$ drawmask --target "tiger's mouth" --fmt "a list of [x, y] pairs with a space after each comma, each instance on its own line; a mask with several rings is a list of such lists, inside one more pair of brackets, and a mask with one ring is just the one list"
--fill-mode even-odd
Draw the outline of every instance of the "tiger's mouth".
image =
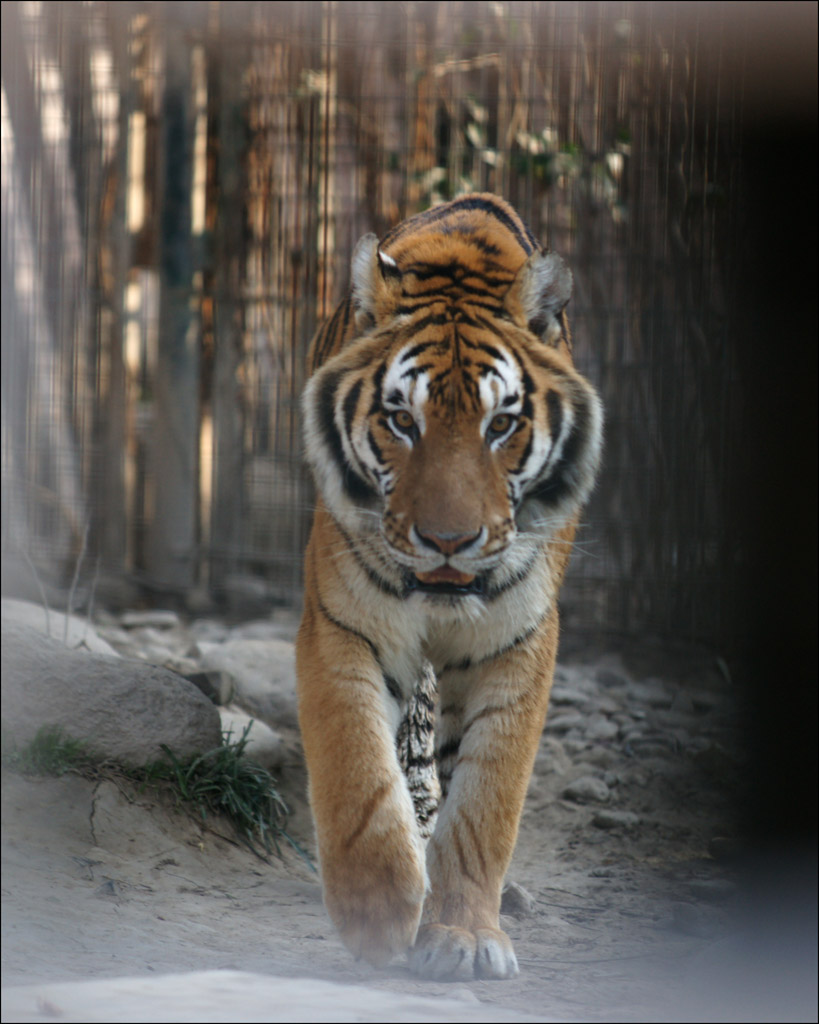
[[451, 595], [483, 594], [485, 587], [484, 576], [464, 573], [447, 564], [432, 571], [409, 574], [407, 582], [409, 591], [419, 591], [430, 594]]

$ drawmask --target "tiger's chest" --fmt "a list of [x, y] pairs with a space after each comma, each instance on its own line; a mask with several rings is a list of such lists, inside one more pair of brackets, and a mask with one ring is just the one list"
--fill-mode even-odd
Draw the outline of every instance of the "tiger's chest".
[[553, 608], [561, 566], [556, 566], [548, 548], [527, 546], [497, 583], [497, 591], [488, 602], [484, 596], [448, 597], [419, 592], [402, 593], [397, 586], [390, 592], [373, 574], [360, 552], [348, 551], [333, 563], [333, 580], [325, 580], [325, 600], [332, 615], [359, 631], [374, 651], [392, 696], [407, 698], [415, 690], [427, 664], [431, 664], [439, 680], [451, 671], [486, 663], [538, 629]]

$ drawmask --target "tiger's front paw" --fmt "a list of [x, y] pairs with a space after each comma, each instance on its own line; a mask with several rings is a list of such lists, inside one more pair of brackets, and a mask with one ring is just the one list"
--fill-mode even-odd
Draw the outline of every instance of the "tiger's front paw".
[[420, 863], [407, 856], [391, 861], [384, 856], [383, 852], [369, 861], [363, 860], [347, 865], [347, 870], [331, 872], [329, 880], [325, 871], [325, 903], [345, 945], [357, 959], [363, 959], [374, 966], [384, 966], [394, 955], [405, 952], [413, 943], [417, 930], [425, 893], [425, 874]]
[[413, 971], [423, 977], [435, 980], [505, 979], [514, 977], [520, 972], [511, 941], [506, 933], [498, 929], [484, 928], [473, 932], [462, 928], [439, 924], [431, 924], [420, 929], [414, 948], [410, 952], [410, 966]]

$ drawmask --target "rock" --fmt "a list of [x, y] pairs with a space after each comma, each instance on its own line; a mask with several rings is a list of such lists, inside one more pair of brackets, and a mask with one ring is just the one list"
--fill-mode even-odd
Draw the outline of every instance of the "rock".
[[594, 711], [607, 716], [611, 716], [616, 714], [622, 712], [623, 708], [622, 702], [613, 699], [605, 695], [601, 695], [596, 698], [594, 702]]
[[522, 886], [514, 882], [507, 882], [503, 887], [501, 899], [501, 913], [520, 919], [532, 916], [535, 911], [535, 901], [533, 896]]
[[549, 718], [547, 722], [547, 731], [560, 735], [564, 734], [573, 729], [583, 729], [588, 721], [588, 717], [582, 714], [569, 712], [571, 713], [557, 714], [553, 717]]
[[31, 741], [42, 726], [58, 726], [70, 737], [86, 742], [92, 753], [122, 764], [143, 765], [162, 757], [161, 744], [167, 744], [177, 757], [182, 759], [217, 746], [221, 741], [219, 716], [216, 707], [188, 681], [165, 669], [117, 657], [74, 650], [23, 625], [4, 621], [2, 627], [3, 731], [21, 746]]
[[603, 829], [628, 828], [636, 826], [640, 821], [639, 816], [633, 812], [604, 809], [595, 812], [591, 823], [596, 827]]
[[596, 744], [583, 752], [584, 759], [592, 769], [600, 769], [604, 771], [603, 779], [608, 783], [609, 770], [614, 766], [620, 766], [622, 759], [622, 752], [608, 745], [604, 746], [599, 744]]
[[220, 621], [211, 619], [197, 619], [192, 622], [190, 628], [190, 633], [196, 643], [222, 643], [230, 636], [230, 631], [228, 627]]
[[653, 721], [663, 726], [673, 729], [680, 728], [688, 730], [696, 729], [698, 724], [698, 720], [694, 713], [688, 713], [684, 711], [676, 710], [672, 709], [668, 710], [658, 710], [653, 713]]
[[581, 776], [563, 790], [562, 797], [578, 803], [606, 803], [610, 797], [609, 787], [600, 779], [593, 776]]
[[274, 609], [271, 615], [263, 619], [249, 621], [234, 627], [230, 632], [230, 639], [283, 640], [294, 641], [299, 627], [300, 615], [289, 609]]
[[606, 668], [600, 668], [595, 675], [596, 681], [602, 686], [606, 688], [623, 688], [627, 686], [629, 682], [628, 677], [619, 672]]
[[[231, 702], [234, 690], [234, 682], [228, 674], [217, 670], [205, 671], [198, 671], [194, 669], [193, 671], [178, 672], [196, 686], [202, 693], [216, 705], [225, 706]], [[175, 666], [171, 665], [172, 670], [179, 671]]]
[[572, 766], [571, 760], [567, 755], [563, 745], [560, 740], [547, 734], [543, 736], [536, 758], [536, 774], [545, 775], [554, 773], [559, 776], [570, 770]]
[[627, 695], [630, 701], [642, 707], [665, 708], [670, 708], [674, 697], [663, 681], [657, 678], [650, 678], [641, 683], [633, 682], [627, 686]]
[[96, 631], [88, 621], [79, 617], [51, 610], [47, 613], [43, 606], [31, 602], [7, 598], [2, 598], [2, 620], [19, 623], [59, 642], [64, 648], [81, 649], [111, 656], [116, 656], [116, 652]]
[[139, 657], [154, 664], [165, 665], [173, 659], [181, 654], [185, 647], [184, 642], [180, 642], [180, 638], [176, 637], [172, 628], [160, 629], [150, 627], [138, 627], [132, 630], [134, 648], [138, 653]]
[[234, 684], [234, 702], [247, 712], [263, 721], [292, 726], [297, 724], [295, 684], [295, 649], [292, 643], [281, 640], [244, 640], [232, 639], [222, 644], [199, 643], [202, 670], [220, 670], [230, 676]]
[[158, 629], [172, 629], [180, 626], [180, 620], [176, 612], [170, 610], [152, 609], [141, 611], [127, 611], [120, 618], [120, 623], [123, 628], [129, 629], [147, 627]]
[[586, 729], [586, 735], [591, 739], [597, 741], [603, 741], [612, 739], [618, 735], [619, 731], [618, 725], [614, 722], [602, 715], [593, 715], [588, 721]]
[[556, 706], [562, 705], [579, 706], [585, 705], [589, 699], [586, 694], [566, 686], [555, 684], [552, 688], [550, 695], [550, 702]]
[[222, 732], [231, 732], [230, 742], [236, 742], [241, 738], [246, 728], [250, 727], [247, 737], [247, 745], [244, 750], [247, 758], [268, 769], [280, 768], [285, 756], [285, 744], [281, 735], [264, 723], [253, 718], [234, 706], [229, 706], [220, 710]]

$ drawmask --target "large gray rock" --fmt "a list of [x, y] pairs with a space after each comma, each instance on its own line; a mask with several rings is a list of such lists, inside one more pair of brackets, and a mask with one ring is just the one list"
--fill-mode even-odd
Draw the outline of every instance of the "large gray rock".
[[19, 622], [2, 621], [2, 724], [4, 739], [21, 746], [31, 741], [42, 726], [58, 726], [70, 737], [85, 741], [94, 753], [122, 764], [143, 765], [162, 757], [161, 744], [166, 744], [180, 759], [218, 746], [222, 738], [218, 710], [194, 685], [171, 671], [141, 662], [79, 650], [73, 650]]

